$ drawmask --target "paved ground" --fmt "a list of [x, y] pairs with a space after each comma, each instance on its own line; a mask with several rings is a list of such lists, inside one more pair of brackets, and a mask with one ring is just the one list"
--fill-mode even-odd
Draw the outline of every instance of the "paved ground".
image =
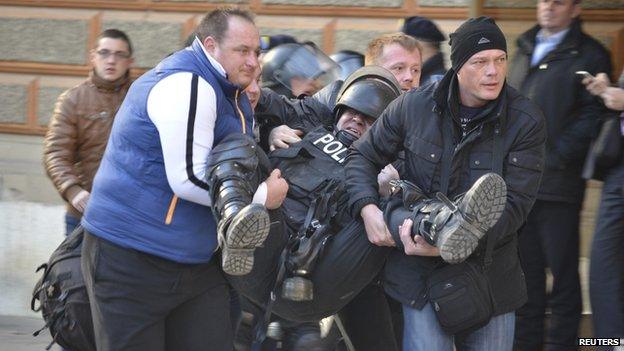
[[[33, 332], [43, 327], [44, 323], [42, 318], [37, 318], [33, 313], [33, 317], [12, 316], [0, 315], [0, 351], [44, 351], [51, 341], [51, 338], [47, 329], [36, 337], [31, 336]], [[590, 337], [592, 335], [589, 316], [585, 315], [581, 323], [580, 335], [584, 337]], [[592, 351], [596, 348], [588, 347], [581, 347], [580, 350], [585, 351]], [[50, 351], [60, 351], [61, 349], [55, 344]]]
[[[30, 317], [0, 316], [0, 351], [43, 351], [47, 347], [51, 340], [50, 334], [47, 330], [43, 332], [37, 337], [33, 337], [32, 333], [42, 327], [44, 323], [42, 318]], [[60, 349], [56, 344], [50, 351], [59, 351]]]

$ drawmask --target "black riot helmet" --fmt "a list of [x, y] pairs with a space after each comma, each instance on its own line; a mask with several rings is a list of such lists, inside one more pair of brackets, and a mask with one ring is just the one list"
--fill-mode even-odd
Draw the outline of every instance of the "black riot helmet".
[[[398, 97], [402, 92], [399, 83], [391, 72], [379, 66], [366, 66], [357, 70], [346, 79], [339, 91], [336, 100], [336, 104], [334, 108], [334, 113], [336, 124], [342, 115], [345, 108], [350, 108], [356, 111], [374, 119], [378, 118], [388, 105], [392, 101]], [[349, 145], [357, 138], [352, 135], [344, 131], [337, 131], [338, 138], [346, 145]]]
[[341, 108], [348, 107], [375, 119], [379, 117], [383, 111], [391, 101], [398, 97], [401, 93], [400, 85], [394, 76], [391, 72], [379, 66], [366, 66], [357, 70], [346, 79], [338, 93], [334, 110], [336, 118], [339, 118], [339, 113]]
[[[340, 70], [340, 67], [319, 49], [314, 45], [310, 43], [288, 43], [277, 46], [266, 53], [262, 60], [262, 83], [264, 87], [267, 87], [282, 95], [297, 97], [302, 94], [308, 95], [312, 95], [326, 85], [338, 78]], [[300, 88], [303, 84], [304, 89]]]
[[341, 68], [340, 79], [344, 80], [352, 73], [356, 70], [364, 66], [365, 59], [364, 55], [358, 52], [350, 50], [341, 50], [334, 54], [330, 55], [330, 58], [336, 62]]

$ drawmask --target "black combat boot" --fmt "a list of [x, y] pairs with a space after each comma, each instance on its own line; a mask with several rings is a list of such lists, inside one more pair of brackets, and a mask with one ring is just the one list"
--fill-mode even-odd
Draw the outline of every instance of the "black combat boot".
[[438, 193], [435, 199], [424, 199], [411, 204], [406, 208], [401, 208], [395, 204], [387, 208], [385, 212], [386, 220], [393, 237], [399, 243], [398, 227], [405, 218], [411, 218], [414, 223], [412, 230], [412, 235], [421, 235], [428, 243], [437, 247], [442, 258], [448, 263], [458, 263], [463, 261], [474, 252], [480, 240], [490, 228], [494, 226], [504, 211], [506, 200], [506, 186], [503, 178], [494, 173], [489, 173], [479, 178], [465, 194], [461, 195], [454, 201], [450, 201], [445, 195]]
[[219, 243], [222, 248], [222, 264], [224, 272], [231, 275], [245, 275], [252, 271], [254, 259], [254, 250], [263, 243], [269, 233], [270, 225], [269, 214], [263, 205], [252, 203], [253, 196], [258, 186], [268, 173], [268, 160], [264, 154], [250, 137], [240, 134], [234, 134], [227, 137], [212, 150], [209, 171], [207, 176], [212, 202], [213, 213], [217, 222], [217, 231]]

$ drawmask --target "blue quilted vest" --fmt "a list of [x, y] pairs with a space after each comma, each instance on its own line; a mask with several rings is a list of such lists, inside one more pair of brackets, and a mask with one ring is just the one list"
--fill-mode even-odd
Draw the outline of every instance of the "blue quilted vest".
[[[217, 247], [216, 225], [210, 207], [187, 201], [175, 196], [167, 181], [158, 130], [147, 115], [147, 99], [152, 87], [162, 79], [176, 72], [190, 72], [206, 80], [215, 90], [217, 105], [217, 118], [214, 130], [214, 146], [229, 134], [244, 132], [252, 136], [253, 116], [248, 99], [240, 87], [229, 82], [211, 65], [197, 39], [191, 46], [175, 53], [147, 72], [132, 84], [116, 116], [106, 151], [95, 179], [88, 206], [82, 221], [83, 226], [92, 234], [126, 248], [134, 249], [181, 263], [203, 263], [209, 261]], [[180, 135], [181, 139], [188, 135]]]

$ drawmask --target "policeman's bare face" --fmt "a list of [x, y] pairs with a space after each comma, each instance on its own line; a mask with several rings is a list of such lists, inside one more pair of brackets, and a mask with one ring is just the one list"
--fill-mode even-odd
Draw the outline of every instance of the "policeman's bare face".
[[260, 77], [261, 79], [260, 69], [258, 69], [257, 72], [257, 77], [246, 87], [245, 92], [247, 95], [251, 104], [253, 110], [257, 106], [260, 96], [261, 92], [260, 85]]
[[574, 18], [580, 14], [581, 10], [581, 5], [574, 0], [538, 0], [537, 7], [537, 17], [538, 23], [547, 33], [552, 34], [562, 31], [570, 26]]
[[222, 65], [226, 72], [228, 80], [233, 83], [245, 88], [256, 78], [256, 73], [259, 66], [258, 58], [259, 52], [259, 34], [257, 29], [254, 24], [238, 16], [231, 16], [228, 20], [228, 28], [220, 42], [210, 36], [206, 37], [203, 42], [204, 46], [209, 53]]
[[507, 55], [503, 50], [497, 49], [491, 49], [478, 52], [468, 59], [468, 60], [460, 69], [457, 73], [461, 103], [465, 106], [472, 107], [482, 107], [490, 101], [497, 99], [504, 85], [507, 68]]
[[99, 39], [97, 47], [90, 52], [90, 60], [97, 75], [101, 78], [107, 81], [114, 81], [125, 75], [133, 62], [133, 58], [131, 56], [128, 43], [120, 38], [103, 38]]
[[380, 56], [377, 61], [380, 66], [390, 71], [395, 77], [400, 84], [402, 90], [406, 91], [412, 88], [419, 86], [421, 73], [422, 61], [420, 51], [417, 49], [410, 51], [406, 49], [398, 43], [390, 43], [392, 44], [385, 45]]
[[375, 120], [374, 118], [365, 115], [355, 110], [350, 108], [346, 108], [340, 117], [336, 125], [338, 131], [344, 130], [358, 138], [359, 138], [368, 130]]

